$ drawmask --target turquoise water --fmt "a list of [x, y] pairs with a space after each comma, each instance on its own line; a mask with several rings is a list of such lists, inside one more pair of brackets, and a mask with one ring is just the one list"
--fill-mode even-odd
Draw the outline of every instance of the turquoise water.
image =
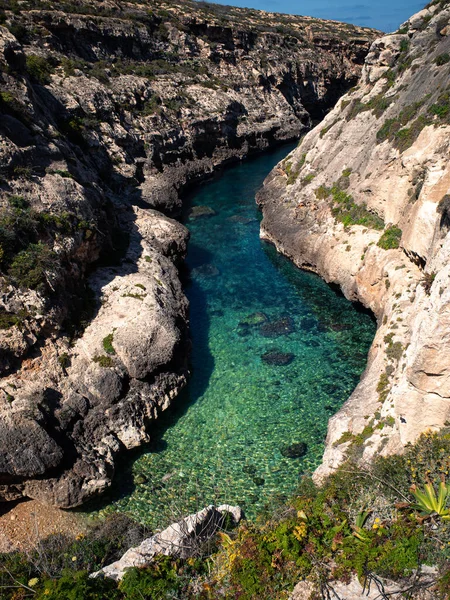
[[[132, 461], [119, 469], [107, 510], [123, 510], [152, 526], [163, 526], [173, 518], [212, 503], [225, 502], [241, 505], [251, 519], [273, 495], [289, 495], [295, 489], [301, 475], [317, 467], [323, 452], [328, 418], [337, 411], [355, 387], [365, 366], [366, 355], [375, 332], [373, 320], [331, 289], [315, 275], [298, 270], [271, 247], [259, 240], [259, 213], [254, 201], [255, 193], [269, 171], [289, 151], [286, 147], [227, 170], [217, 179], [199, 187], [191, 199], [192, 206], [208, 206], [214, 213], [186, 220], [192, 235], [187, 262], [191, 277], [185, 289], [191, 305], [192, 375], [188, 389], [178, 398], [174, 409], [160, 421], [152, 443]], [[287, 446], [300, 443], [304, 455], [296, 458], [285, 456]], [[274, 357], [289, 364], [270, 364], [266, 361]]]

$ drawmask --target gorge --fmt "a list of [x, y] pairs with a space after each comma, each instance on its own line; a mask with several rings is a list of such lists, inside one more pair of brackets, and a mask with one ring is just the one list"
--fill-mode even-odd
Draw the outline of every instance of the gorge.
[[33, 0], [21, 5], [5, 3], [1, 13], [2, 141], [2, 295], [1, 324], [0, 498], [5, 501], [29, 496], [60, 507], [74, 507], [107, 490], [114, 475], [116, 456], [125, 449], [135, 448], [149, 440], [149, 425], [186, 384], [188, 349], [187, 305], [176, 270], [186, 250], [187, 229], [155, 209], [171, 214], [180, 209], [179, 191], [223, 164], [296, 137], [327, 110], [344, 90], [355, 83], [375, 32], [347, 25], [300, 17], [290, 18], [240, 9], [227, 9], [196, 2], [155, 2], [150, 4], [101, 2], [94, 9], [86, 2], [52, 4]]
[[[108, 598], [112, 600], [159, 598], [303, 600], [408, 597], [415, 600], [448, 600], [450, 587], [450, 530], [449, 279], [450, 8], [448, 0], [434, 0], [390, 35], [336, 23], [187, 1], [101, 2], [94, 8], [82, 0], [60, 3], [29, 0], [3, 4], [0, 12], [1, 208], [0, 235], [0, 500], [5, 503], [31, 497], [53, 507], [90, 509], [87, 500], [104, 502], [101, 516], [85, 536], [51, 536], [26, 557], [18, 551], [0, 556], [0, 590], [12, 582], [41, 600]], [[114, 511], [126, 512], [153, 529], [176, 523], [144, 540], [141, 525]], [[250, 518], [243, 521], [240, 507], [209, 503], [240, 502]], [[204, 509], [179, 521], [171, 506], [183, 512]], [[193, 187], [220, 170], [218, 179]]]

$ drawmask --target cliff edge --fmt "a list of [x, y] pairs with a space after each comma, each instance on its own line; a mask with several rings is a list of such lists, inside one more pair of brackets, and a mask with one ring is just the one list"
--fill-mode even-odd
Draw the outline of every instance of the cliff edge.
[[338, 284], [347, 298], [360, 302], [375, 314], [379, 326], [368, 357], [367, 367], [358, 386], [339, 412], [330, 420], [323, 463], [315, 473], [319, 480], [339, 465], [350, 450], [365, 461], [377, 454], [386, 455], [399, 452], [427, 429], [437, 430], [450, 421], [450, 294], [448, 285], [450, 274], [450, 160], [450, 7], [446, 1], [432, 3], [405, 22], [397, 32], [380, 38], [373, 43], [358, 83], [284, 161], [271, 172], [258, 196], [264, 215], [261, 228], [261, 237], [272, 242], [300, 267], [315, 271], [327, 281]]

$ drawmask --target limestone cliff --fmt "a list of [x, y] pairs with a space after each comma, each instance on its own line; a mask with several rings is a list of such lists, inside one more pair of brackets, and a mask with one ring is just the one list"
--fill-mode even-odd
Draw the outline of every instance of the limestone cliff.
[[179, 190], [223, 164], [296, 136], [325, 111], [356, 80], [375, 32], [341, 24], [189, 2], [87, 2], [9, 1], [0, 2], [0, 377], [0, 501], [29, 496], [64, 507], [76, 506], [111, 485], [117, 453], [148, 441], [148, 426], [186, 383], [189, 345], [187, 306], [176, 267], [186, 250], [187, 229], [154, 208], [170, 213], [180, 209]]
[[433, 3], [404, 23], [398, 32], [378, 39], [373, 43], [358, 84], [268, 177], [258, 199], [263, 209], [262, 237], [272, 242], [299, 266], [316, 271], [328, 282], [337, 283], [348, 298], [362, 303], [373, 311], [378, 321], [378, 330], [370, 351], [366, 370], [353, 394], [338, 413], [330, 420], [323, 464], [315, 474], [319, 479], [339, 464], [349, 448], [369, 460], [374, 454], [399, 452], [426, 429], [437, 429], [450, 421], [450, 294], [449, 290], [450, 260], [449, 212], [450, 208], [450, 7], [447, 1]]

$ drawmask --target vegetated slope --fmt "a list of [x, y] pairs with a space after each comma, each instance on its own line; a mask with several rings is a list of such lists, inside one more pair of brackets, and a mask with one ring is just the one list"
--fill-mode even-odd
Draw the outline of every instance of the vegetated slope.
[[330, 421], [323, 465], [316, 474], [318, 479], [340, 464], [348, 450], [368, 460], [375, 455], [399, 452], [427, 428], [438, 429], [450, 421], [449, 320], [450, 237], [449, 232], [450, 186], [450, 34], [448, 1], [434, 2], [407, 21], [397, 33], [383, 37], [373, 43], [358, 84], [269, 176], [259, 197], [263, 210], [262, 236], [272, 241], [300, 266], [314, 270], [328, 281], [338, 283], [348, 298], [360, 301], [374, 312], [378, 321], [378, 331], [369, 354], [367, 368], [357, 388], [344, 406]]
[[75, 506], [110, 486], [116, 456], [123, 448], [133, 448], [148, 440], [147, 425], [168, 405], [186, 381], [188, 352], [187, 307], [175, 266], [186, 250], [187, 230], [152, 208], [170, 211], [180, 208], [178, 190], [221, 164], [294, 137], [327, 109], [357, 76], [374, 32], [347, 25], [223, 8], [189, 2], [71, 2], [30, 2], [2, 2], [0, 16], [0, 108], [1, 162], [0, 205], [0, 500], [31, 496], [64, 507]]

